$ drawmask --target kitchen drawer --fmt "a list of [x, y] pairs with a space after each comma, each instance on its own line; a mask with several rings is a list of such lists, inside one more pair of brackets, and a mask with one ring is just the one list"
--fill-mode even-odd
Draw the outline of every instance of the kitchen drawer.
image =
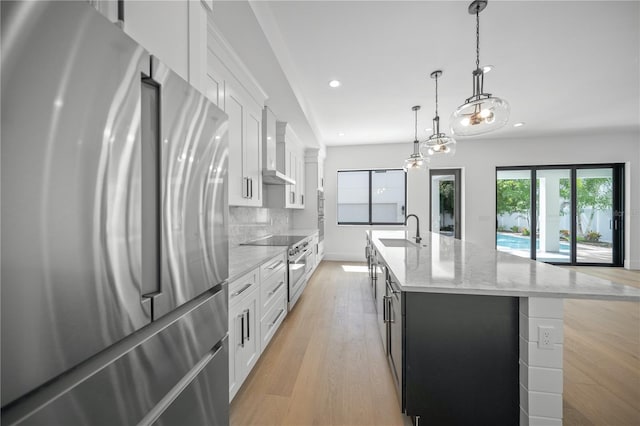
[[285, 287], [281, 287], [275, 294], [275, 302], [264, 316], [261, 322], [261, 329], [262, 349], [264, 350], [283, 321], [287, 314], [287, 296]]
[[279, 255], [264, 263], [260, 268], [260, 278], [263, 283], [273, 275], [281, 270], [286, 269], [287, 262], [285, 256], [285, 252], [284, 254]]
[[229, 306], [230, 306], [239, 302], [248, 294], [255, 288], [257, 288], [259, 283], [259, 269], [257, 268], [255, 269], [229, 284]]
[[275, 302], [275, 300], [278, 296], [281, 289], [284, 289], [286, 295], [287, 280], [286, 269], [282, 268], [276, 273], [269, 277], [267, 280], [263, 280], [261, 284], [261, 292], [260, 299], [262, 312], [266, 313]]

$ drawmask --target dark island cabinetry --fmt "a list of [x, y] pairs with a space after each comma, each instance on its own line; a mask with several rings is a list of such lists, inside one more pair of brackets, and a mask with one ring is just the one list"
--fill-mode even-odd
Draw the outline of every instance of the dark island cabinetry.
[[403, 336], [401, 396], [404, 411], [407, 415], [421, 419], [427, 424], [466, 425], [474, 424], [514, 425], [519, 423], [519, 392], [518, 297], [408, 292], [402, 292], [402, 324]]

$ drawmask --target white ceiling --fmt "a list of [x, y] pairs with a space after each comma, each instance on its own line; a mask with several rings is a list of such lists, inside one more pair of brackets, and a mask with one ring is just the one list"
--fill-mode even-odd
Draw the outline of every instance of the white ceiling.
[[[290, 122], [307, 145], [361, 144], [412, 141], [414, 128], [412, 105], [422, 105], [419, 115], [419, 138], [424, 139], [434, 113], [434, 82], [428, 75], [437, 68], [444, 71], [439, 87], [441, 122], [448, 133], [449, 115], [472, 91], [471, 73], [475, 65], [475, 17], [467, 13], [468, 1], [255, 1], [230, 3], [214, 8], [214, 18], [270, 96], [270, 101], [280, 118]], [[562, 133], [640, 129], [640, 2], [586, 1], [491, 1], [480, 15], [481, 63], [496, 66], [485, 78], [485, 90], [508, 101], [512, 109], [510, 122], [506, 127], [482, 138], [534, 137]], [[330, 79], [339, 79], [343, 85], [335, 90], [327, 86]], [[512, 124], [521, 121], [527, 124], [513, 129]]]

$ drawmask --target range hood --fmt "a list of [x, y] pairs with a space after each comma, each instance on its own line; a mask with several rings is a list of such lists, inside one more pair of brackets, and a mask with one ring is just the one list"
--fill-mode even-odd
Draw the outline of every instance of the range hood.
[[262, 134], [263, 142], [263, 167], [262, 178], [264, 184], [273, 185], [295, 185], [296, 181], [285, 173], [286, 152], [285, 149], [285, 137], [287, 122], [276, 122], [275, 116], [267, 106], [263, 110], [263, 130]]
[[277, 170], [271, 170], [263, 169], [262, 179], [264, 184], [275, 185], [284, 185], [289, 184], [293, 185], [296, 183], [295, 180], [287, 176], [283, 173]]

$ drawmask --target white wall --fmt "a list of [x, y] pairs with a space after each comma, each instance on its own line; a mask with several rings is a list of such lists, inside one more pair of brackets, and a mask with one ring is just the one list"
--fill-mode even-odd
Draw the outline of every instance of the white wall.
[[[625, 218], [625, 268], [640, 269], [640, 134], [636, 132], [625, 132], [614, 135], [595, 134], [548, 137], [541, 139], [521, 139], [489, 141], [468, 139], [458, 141], [456, 156], [432, 160], [430, 168], [463, 168], [462, 181], [463, 239], [490, 248], [495, 247], [495, 168], [501, 166], [568, 164], [626, 163], [627, 172]], [[336, 226], [336, 206], [335, 199], [337, 170], [373, 167], [399, 167], [412, 149], [411, 143], [339, 147], [328, 147], [325, 165], [326, 227], [325, 247], [327, 259], [346, 260], [363, 260], [364, 234], [365, 227]], [[420, 204], [421, 229], [428, 229], [427, 218], [428, 180], [425, 175], [409, 187], [408, 202], [408, 212], [412, 212], [416, 203]]]

